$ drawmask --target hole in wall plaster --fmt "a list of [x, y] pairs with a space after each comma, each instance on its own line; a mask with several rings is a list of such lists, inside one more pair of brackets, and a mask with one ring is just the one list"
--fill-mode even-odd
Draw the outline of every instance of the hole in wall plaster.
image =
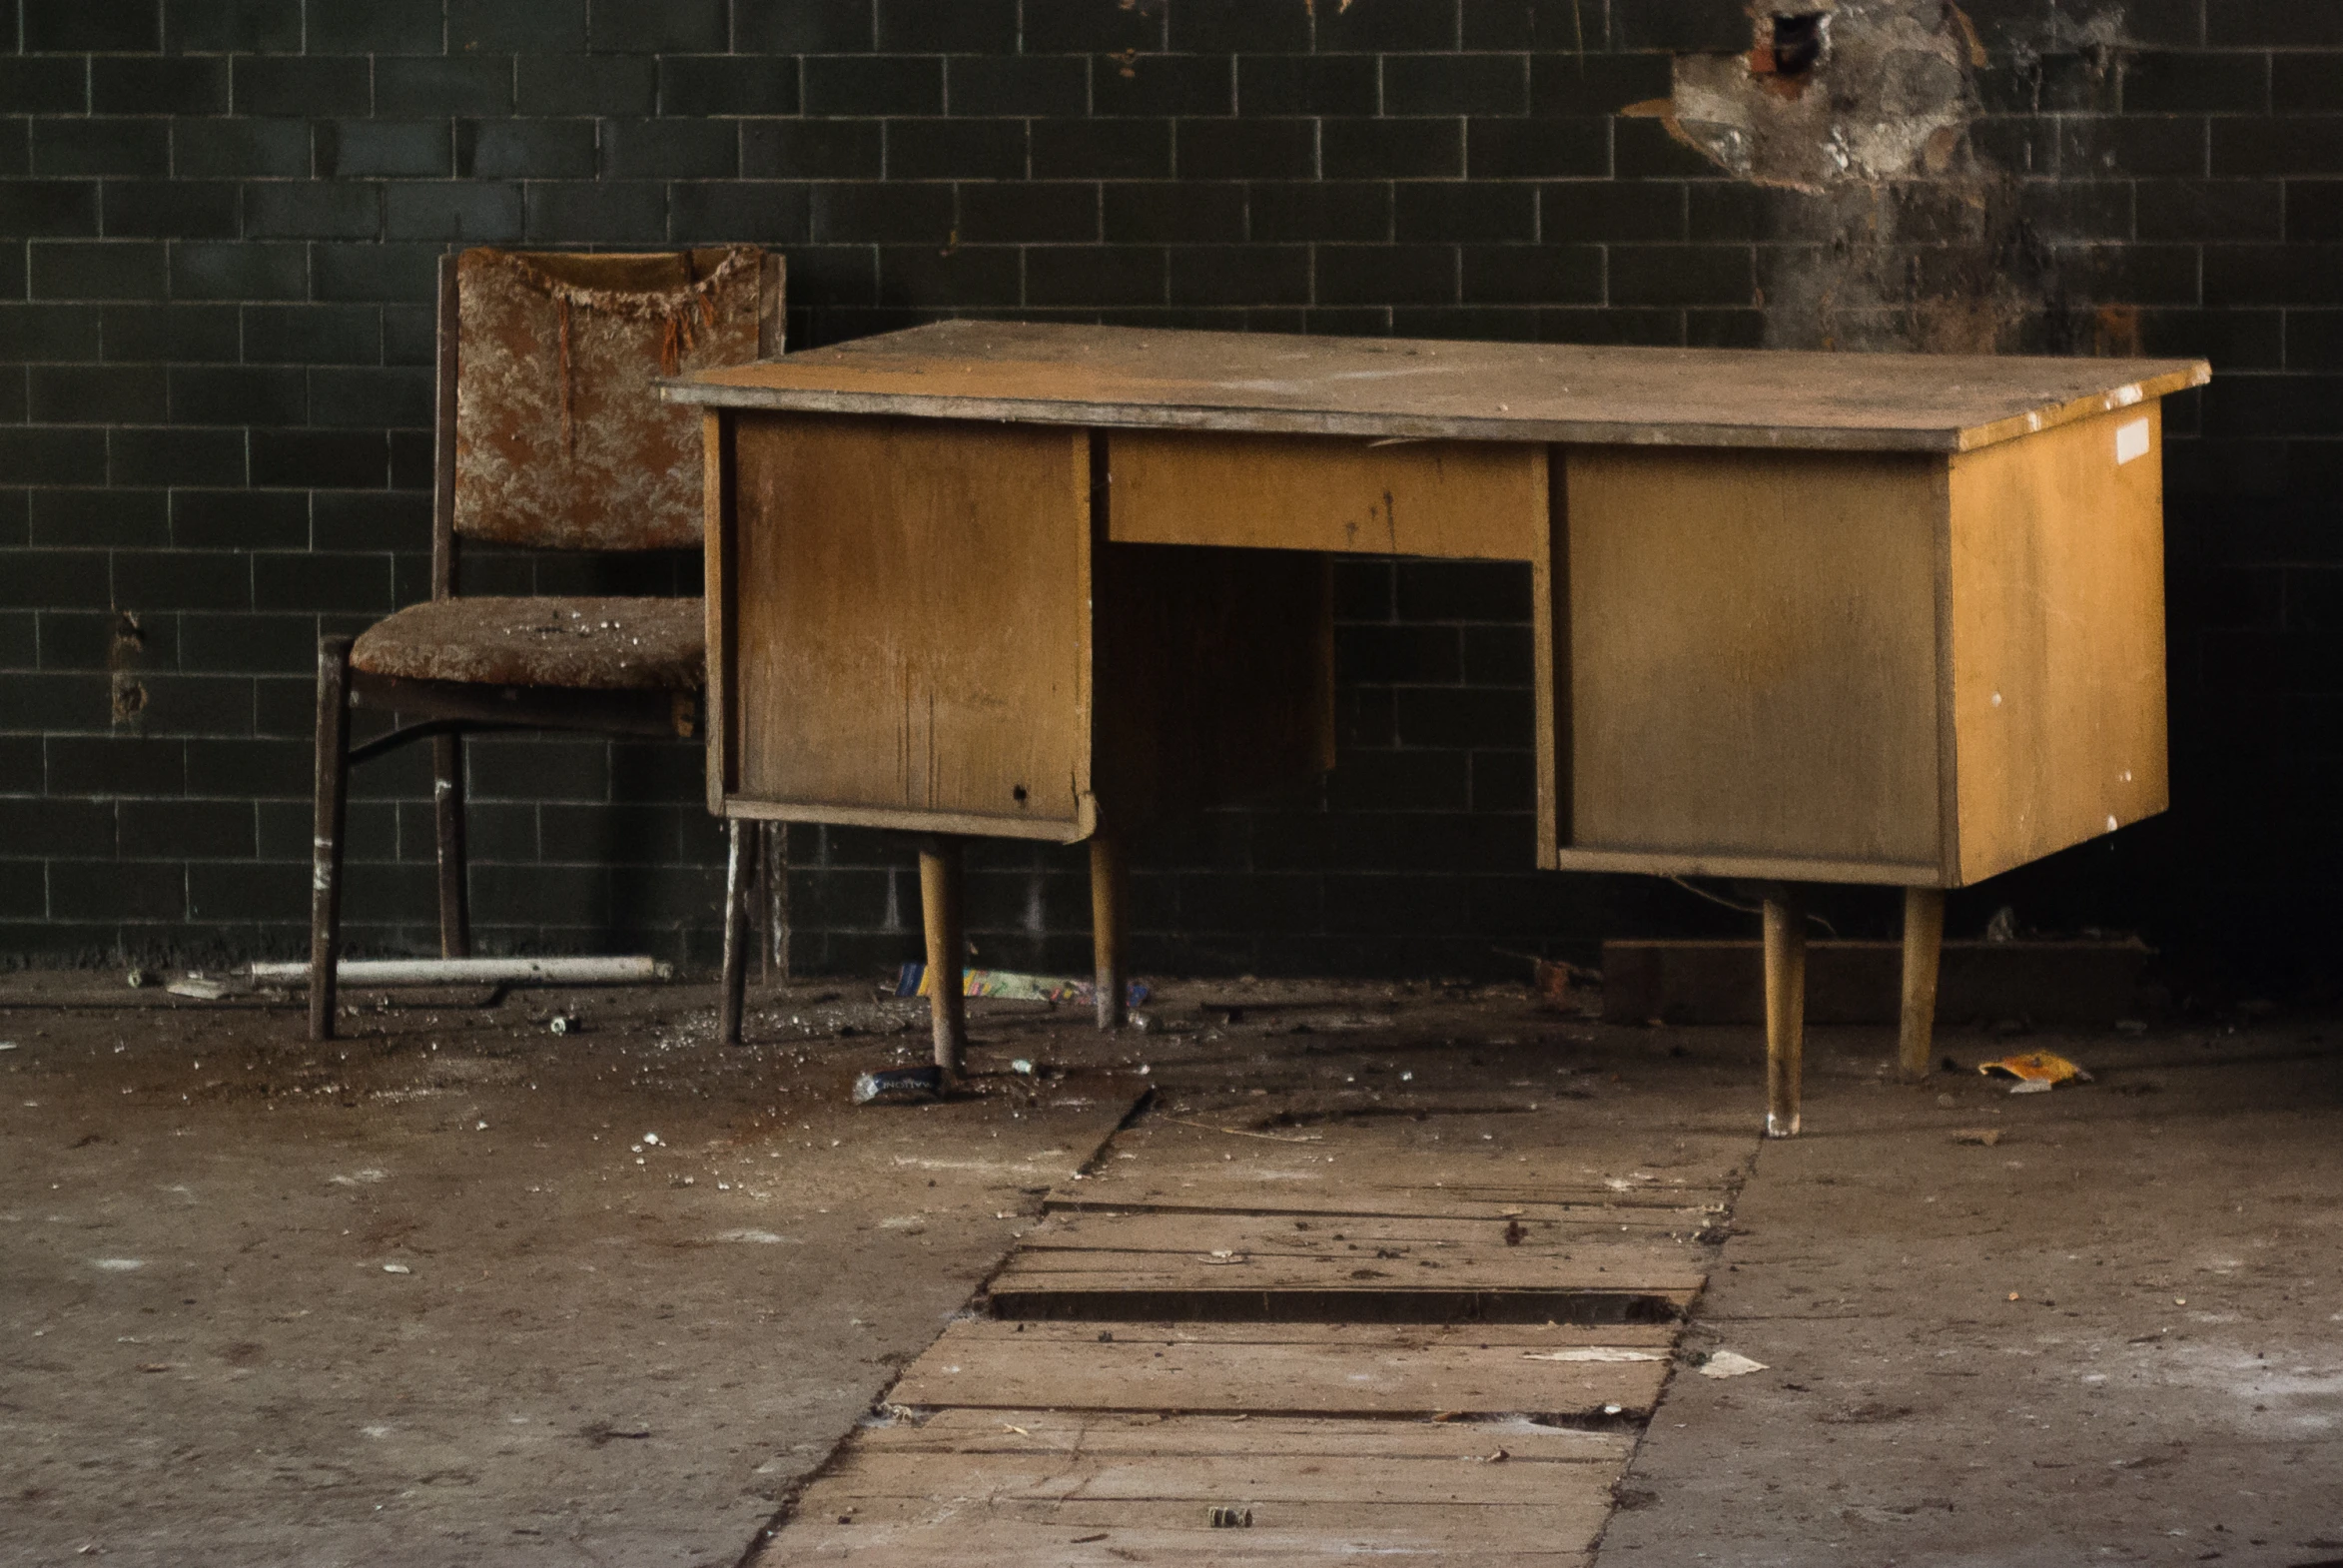
[[1768, 40], [1752, 51], [1751, 68], [1754, 74], [1773, 76], [1788, 81], [1800, 80], [1810, 74], [1822, 57], [1826, 43], [1826, 15], [1819, 13], [1790, 15], [1778, 14], [1772, 16]]
[[1978, 112], [1970, 72], [1981, 53], [1965, 16], [1948, 0], [1830, 0], [1807, 12], [1752, 11], [1752, 47], [1746, 55], [1682, 55], [1674, 61], [1671, 99], [1628, 112], [1657, 113], [1676, 137], [1735, 175], [1757, 183], [1815, 192], [1850, 183], [1870, 184], [1952, 173], [1963, 157], [1968, 126]]

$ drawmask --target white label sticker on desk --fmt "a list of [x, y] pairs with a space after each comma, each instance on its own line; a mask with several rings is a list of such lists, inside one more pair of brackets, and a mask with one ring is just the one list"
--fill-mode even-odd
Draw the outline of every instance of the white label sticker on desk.
[[2115, 432], [2115, 453], [2117, 464], [2121, 465], [2148, 454], [2151, 448], [2150, 420], [2143, 417], [2131, 420], [2119, 426]]

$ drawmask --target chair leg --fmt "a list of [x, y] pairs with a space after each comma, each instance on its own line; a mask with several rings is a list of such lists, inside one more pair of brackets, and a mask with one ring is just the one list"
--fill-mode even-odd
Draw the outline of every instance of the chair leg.
[[962, 908], [962, 845], [960, 839], [940, 836], [922, 845], [920, 863], [935, 1064], [951, 1079], [959, 1078], [964, 1066], [967, 1037], [964, 980], [966, 950]]
[[1107, 1031], [1119, 1030], [1126, 1023], [1127, 993], [1125, 942], [1127, 921], [1126, 894], [1127, 882], [1122, 843], [1115, 833], [1102, 827], [1089, 841], [1094, 929], [1095, 998], [1098, 1028]]
[[468, 908], [464, 822], [464, 779], [461, 735], [443, 734], [432, 738], [439, 922], [443, 958], [469, 958]]
[[760, 822], [735, 818], [729, 820], [724, 912], [720, 1036], [725, 1045], [741, 1044], [750, 928], [749, 906], [756, 893], [763, 834]]
[[336, 1020], [340, 905], [348, 766], [348, 689], [349, 659], [353, 638], [322, 638], [319, 648], [310, 994], [310, 1038], [318, 1042], [333, 1038]]

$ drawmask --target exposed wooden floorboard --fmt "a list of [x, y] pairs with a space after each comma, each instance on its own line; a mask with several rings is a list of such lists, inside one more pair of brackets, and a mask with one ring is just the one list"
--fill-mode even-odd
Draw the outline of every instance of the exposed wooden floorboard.
[[[1705, 1283], [1705, 1258], [1749, 1152], [1749, 1139], [1692, 1134], [1663, 1141], [1463, 1107], [1454, 1115], [1317, 1118], [1310, 1106], [1254, 1100], [1145, 1121], [1120, 1136], [1103, 1170], [1058, 1188], [988, 1291], [992, 1317], [956, 1320], [887, 1396], [900, 1419], [860, 1431], [803, 1495], [755, 1568], [850, 1560], [874, 1568], [1109, 1568], [1125, 1564], [1471, 1564], [1475, 1568], [1583, 1568], [1599, 1537], [1636, 1438], [1665, 1386], [1681, 1317]], [[1213, 1527], [1212, 1509], [1250, 1510], [1250, 1527]]]
[[1302, 1414], [1388, 1417], [1521, 1413], [1572, 1420], [1635, 1417], [1648, 1413], [1666, 1376], [1668, 1351], [1621, 1346], [1634, 1360], [1542, 1359], [1546, 1352], [1458, 1333], [1433, 1334], [1416, 1327], [1393, 1327], [1379, 1346], [1361, 1335], [1339, 1344], [1310, 1343], [1285, 1331], [1247, 1340], [1234, 1331], [1207, 1340], [1176, 1338], [1147, 1324], [1010, 1323], [966, 1320], [954, 1323], [902, 1376], [889, 1399], [898, 1406]]
[[[1583, 1561], [1608, 1514], [1610, 1482], [1632, 1447], [1629, 1437], [1522, 1423], [1444, 1424], [1178, 1416], [1161, 1420], [1037, 1411], [944, 1411], [929, 1421], [870, 1428], [799, 1499], [790, 1524], [759, 1558], [759, 1568], [823, 1561], [1048, 1567], [1140, 1563], [1363, 1563], [1396, 1555], [1432, 1563], [1519, 1563], [1554, 1568]], [[1214, 1528], [1214, 1507], [1251, 1517], [1250, 1526]]]

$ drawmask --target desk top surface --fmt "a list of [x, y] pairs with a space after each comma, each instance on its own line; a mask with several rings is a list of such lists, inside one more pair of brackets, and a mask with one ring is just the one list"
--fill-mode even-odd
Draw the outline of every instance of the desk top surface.
[[1116, 426], [1486, 440], [1963, 452], [2205, 383], [2211, 374], [2205, 361], [1970, 357], [1612, 348], [1297, 336], [968, 321], [936, 324], [661, 383], [667, 400], [738, 407]]

